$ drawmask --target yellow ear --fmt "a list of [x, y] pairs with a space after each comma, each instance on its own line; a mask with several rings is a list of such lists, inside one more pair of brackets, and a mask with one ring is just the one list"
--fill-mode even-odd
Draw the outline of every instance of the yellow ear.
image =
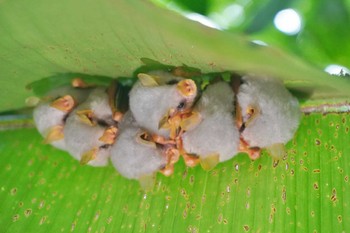
[[269, 153], [271, 156], [273, 158], [277, 160], [283, 159], [283, 158], [287, 153], [285, 146], [283, 143], [276, 143], [266, 148]]
[[208, 171], [214, 168], [219, 162], [219, 154], [212, 154], [205, 157], [206, 158], [201, 159], [200, 163], [203, 169], [207, 171]]
[[181, 128], [182, 129], [186, 131], [190, 130], [196, 127], [202, 121], [202, 117], [201, 116], [198, 112], [192, 111], [190, 114], [182, 119], [180, 124]]
[[150, 174], [143, 175], [138, 179], [141, 187], [144, 191], [151, 191], [153, 188], [155, 184], [156, 178], [154, 173]]
[[181, 80], [177, 85], [177, 88], [182, 95], [186, 97], [196, 96], [195, 95], [197, 94], [197, 87], [194, 81], [190, 79], [183, 79], [185, 80]]
[[156, 149], [156, 143], [150, 139], [148, 133], [144, 131], [140, 131], [142, 132], [138, 132], [135, 139], [136, 139], [136, 143], [137, 141], [138, 143], [154, 149]]
[[103, 134], [99, 139], [99, 141], [101, 141], [105, 143], [105, 144], [109, 144], [110, 145], [114, 143], [117, 135], [118, 130], [117, 127], [113, 126], [111, 126], [105, 130]]
[[81, 121], [82, 122], [90, 126], [95, 126], [96, 124], [96, 123], [93, 119], [93, 111], [89, 109], [87, 110], [81, 110], [76, 112], [77, 115]]
[[96, 158], [98, 149], [96, 148], [94, 148], [88, 151], [83, 154], [80, 160], [80, 164], [82, 165], [86, 165], [89, 162], [95, 159]]
[[71, 84], [73, 87], [80, 88], [86, 88], [96, 86], [94, 85], [90, 85], [85, 82], [85, 81], [80, 78], [74, 78], [73, 80], [72, 78]]
[[258, 117], [261, 113], [260, 107], [256, 105], [252, 105], [248, 106], [246, 110], [246, 114], [248, 117], [248, 118], [245, 123], [245, 127], [248, 127], [250, 123], [252, 123], [256, 117]]
[[169, 115], [168, 113], [166, 114], [162, 117], [158, 123], [158, 129], [164, 129], [169, 128], [168, 119], [169, 119]]
[[63, 130], [63, 126], [61, 125], [57, 125], [50, 128], [49, 131], [44, 140], [44, 143], [47, 144], [52, 143], [54, 141], [60, 140], [64, 138]]
[[150, 87], [159, 86], [158, 77], [149, 75], [144, 73], [141, 73], [137, 75], [138, 78], [142, 85], [146, 87]]
[[66, 112], [70, 112], [74, 107], [76, 103], [76, 102], [73, 98], [73, 97], [69, 95], [65, 95], [65, 96], [59, 98], [53, 101], [50, 105], [50, 106], [55, 108], [61, 111]]

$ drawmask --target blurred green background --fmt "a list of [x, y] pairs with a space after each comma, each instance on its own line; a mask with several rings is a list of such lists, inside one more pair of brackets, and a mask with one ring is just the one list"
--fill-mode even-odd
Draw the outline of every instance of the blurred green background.
[[[277, 162], [264, 152], [260, 160], [252, 161], [242, 153], [207, 173], [199, 167], [186, 169], [182, 161], [177, 164], [175, 175], [168, 177], [158, 175], [154, 192], [146, 193], [139, 189], [138, 183], [121, 177], [110, 164], [106, 169], [83, 166], [66, 153], [42, 144], [42, 138], [33, 127], [29, 110], [4, 112], [0, 119], [0, 232], [194, 232], [348, 232], [350, 228], [350, 213], [348, 209], [350, 202], [350, 149], [348, 140], [350, 125], [347, 101], [338, 103], [329, 114], [313, 113], [304, 115], [294, 139], [287, 144], [288, 158]], [[148, 57], [170, 64], [188, 63], [207, 70], [227, 68], [231, 70], [257, 68], [284, 76], [287, 81], [296, 75], [300, 84], [311, 73], [309, 81], [335, 82], [327, 76], [319, 77], [317, 72], [303, 73], [308, 70], [303, 63], [284, 55], [278, 50], [249, 46], [235, 34], [244, 35], [248, 40], [281, 48], [299, 57], [322, 70], [332, 64], [342, 66], [328, 71], [336, 74], [348, 72], [350, 48], [348, 42], [350, 1], [332, 0], [291, 1], [263, 0], [212, 1], [206, 0], [153, 1], [161, 7], [168, 8], [193, 19], [208, 23], [225, 32], [219, 33], [189, 23], [165, 11], [161, 12], [145, 1], [92, 1], [65, 0], [53, 2], [42, 0], [25, 1], [17, 0], [0, 1], [0, 111], [23, 107], [25, 98], [33, 94], [23, 88], [29, 83], [57, 73], [80, 73], [110, 77], [127, 76], [141, 64], [140, 57]], [[332, 95], [318, 106], [324, 111], [323, 106], [331, 101]], [[251, 65], [269, 55], [265, 64]], [[238, 58], [230, 52], [241, 52], [242, 57]], [[289, 58], [285, 62], [278, 63], [280, 58]], [[278, 70], [270, 67], [277, 62]], [[232, 39], [232, 46], [225, 41]], [[214, 46], [211, 39], [217, 39]]]
[[[270, 45], [276, 46], [304, 58], [321, 69], [326, 69], [328, 66], [328, 71], [333, 74], [338, 74], [342, 68], [344, 73], [348, 73], [350, 65], [350, 43], [348, 42], [350, 35], [350, 20], [349, 16], [350, 0], [282, 0], [222, 0], [218, 1], [212, 0], [199, 0], [195, 1], [181, 0], [153, 0], [155, 3], [178, 12], [192, 19], [198, 20], [225, 31], [243, 33], [252, 40], [262, 41]], [[329, 65], [338, 65], [342, 67], [329, 67]]]

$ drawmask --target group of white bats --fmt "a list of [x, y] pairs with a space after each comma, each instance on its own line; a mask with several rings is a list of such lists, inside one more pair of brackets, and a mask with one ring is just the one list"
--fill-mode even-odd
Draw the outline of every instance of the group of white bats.
[[249, 75], [227, 81], [216, 79], [203, 88], [196, 85], [186, 72], [176, 72], [175, 71], [163, 71], [159, 70], [137, 74], [138, 79], [128, 94], [128, 109], [121, 109], [118, 105], [121, 85], [116, 80], [108, 87], [87, 85], [82, 79], [74, 79], [72, 85], [64, 86], [49, 92], [45, 98], [34, 108], [33, 117], [38, 130], [48, 143], [69, 153], [82, 164], [94, 166], [106, 166], [110, 160], [120, 174], [126, 178], [139, 180], [142, 187], [148, 187], [153, 184], [156, 171], [168, 176], [174, 172], [174, 165], [182, 156], [187, 166], [193, 167], [199, 164], [206, 170], [210, 170], [219, 163], [230, 159], [240, 152], [246, 152], [251, 159], [258, 159], [261, 149], [265, 149], [275, 158], [282, 158], [286, 153], [284, 145], [292, 139], [298, 127], [301, 115], [298, 101], [284, 86], [282, 81], [268, 77]]

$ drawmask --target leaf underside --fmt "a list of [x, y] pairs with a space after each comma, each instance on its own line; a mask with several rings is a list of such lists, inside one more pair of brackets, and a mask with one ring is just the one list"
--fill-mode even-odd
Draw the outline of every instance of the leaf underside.
[[186, 169], [182, 161], [177, 164], [175, 173], [172, 177], [157, 176], [157, 182], [153, 192], [144, 193], [140, 190], [137, 182], [123, 178], [110, 166], [103, 168], [81, 166], [66, 153], [41, 144], [42, 139], [34, 129], [0, 131], [0, 152], [1, 156], [0, 171], [0, 209], [3, 210], [0, 219], [2, 232], [165, 232], [350, 232], [350, 213], [348, 209], [350, 202], [350, 188], [349, 184], [350, 164], [348, 141], [350, 124], [348, 113], [342, 114], [313, 114], [304, 116], [294, 139], [287, 145], [288, 157], [276, 163], [265, 152], [259, 160], [251, 162], [245, 154], [239, 154], [231, 160], [218, 165], [213, 171], [205, 172], [199, 167]]
[[207, 28], [166, 10], [158, 8], [147, 1], [130, 0], [102, 1], [85, 0], [48, 2], [43, 0], [24, 1], [18, 0], [3, 0], [0, 4], [0, 111], [22, 108], [26, 98], [33, 94], [25, 89], [26, 85], [45, 77], [68, 73], [78, 73], [116, 78], [121, 76], [128, 77], [142, 64], [140, 59], [146, 57], [169, 65], [180, 65], [184, 64], [201, 69], [204, 72], [211, 72], [234, 71], [238, 73], [257, 73], [281, 78], [290, 86], [296, 89], [311, 91], [313, 98], [343, 96], [348, 96], [349, 82], [342, 78], [328, 76], [323, 72], [313, 67], [306, 62], [272, 47], [255, 45], [242, 36]]
[[[265, 153], [258, 161], [251, 162], [245, 154], [237, 155], [234, 159], [218, 165], [213, 171], [205, 172], [199, 167], [186, 169], [182, 161], [177, 164], [175, 174], [170, 177], [157, 176], [157, 182], [153, 192], [144, 193], [136, 182], [121, 177], [111, 165], [105, 168], [95, 168], [81, 165], [66, 153], [42, 144], [42, 139], [34, 128], [14, 129], [29, 126], [30, 122], [19, 119], [11, 123], [12, 130], [0, 121], [0, 211], [0, 232], [7, 232], [338, 232], [350, 232], [350, 213], [347, 209], [350, 203], [348, 131], [350, 126], [348, 113], [326, 115], [312, 114], [304, 116], [294, 140], [287, 145], [288, 158], [276, 163]], [[274, 48], [257, 46], [240, 36], [207, 28], [144, 1], [131, 0], [101, 1], [84, 0], [50, 2], [42, 0], [23, 1], [17, 0], [2, 0], [0, 6], [0, 112], [24, 107], [25, 99], [34, 94], [24, 88], [29, 84], [46, 77], [62, 77], [66, 74], [83, 74], [87, 77], [99, 78], [102, 84], [111, 78], [130, 77], [142, 65], [141, 58], [148, 58], [165, 64], [178, 66], [184, 64], [209, 72], [233, 71], [241, 74], [256, 73], [282, 78], [288, 87], [297, 93], [311, 93], [314, 100], [302, 106], [304, 112], [324, 112], [325, 107], [331, 112], [349, 112], [349, 105], [344, 105], [349, 95], [349, 80], [337, 77], [330, 77], [301, 60]], [[62, 80], [48, 79], [46, 83], [36, 83], [39, 91], [44, 91], [48, 84], [58, 85]], [[332, 97], [346, 97], [340, 102]]]

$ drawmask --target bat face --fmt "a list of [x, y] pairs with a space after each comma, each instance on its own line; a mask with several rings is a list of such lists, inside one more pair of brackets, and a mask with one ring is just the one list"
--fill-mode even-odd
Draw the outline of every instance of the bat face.
[[113, 113], [109, 103], [110, 96], [108, 94], [105, 87], [97, 87], [91, 91], [89, 97], [72, 112], [67, 119], [64, 128], [65, 141], [66, 143], [68, 152], [83, 165], [87, 164], [94, 166], [103, 166], [107, 165], [110, 154], [110, 147], [114, 142], [117, 136], [118, 131], [117, 124], [113, 119]]
[[277, 143], [285, 144], [292, 138], [299, 124], [300, 114], [299, 105], [297, 99], [290, 94], [280, 81], [269, 78], [249, 76], [246, 76], [242, 78], [244, 82], [239, 89], [237, 96], [238, 103], [241, 109], [243, 123], [244, 125], [241, 134], [245, 141], [252, 147], [265, 148]]
[[154, 76], [143, 74], [138, 76], [140, 77], [147, 76], [147, 78], [154, 81], [148, 81], [143, 84], [141, 80], [135, 84], [130, 93], [130, 109], [137, 123], [142, 127], [146, 129], [151, 133], [160, 135], [164, 137], [168, 138], [170, 133], [170, 129], [163, 128], [164, 124], [168, 122], [168, 120], [181, 113], [188, 111], [191, 107], [197, 94], [197, 88], [195, 82], [189, 79], [183, 79], [167, 74], [163, 76]]
[[45, 98], [45, 101], [36, 106], [33, 112], [33, 118], [37, 128], [40, 134], [45, 138], [43, 143], [48, 143], [54, 146], [59, 149], [66, 150], [66, 145], [64, 139], [63, 129], [67, 115], [73, 110], [76, 105], [82, 102], [86, 99], [88, 95], [90, 90], [79, 89], [68, 86], [65, 86], [49, 92]]
[[162, 151], [158, 149], [155, 143], [151, 141], [149, 135], [137, 125], [130, 112], [127, 112], [120, 126], [120, 134], [116, 142], [111, 146], [111, 160], [114, 166], [121, 175], [127, 178], [139, 180], [141, 183], [145, 181], [145, 176], [148, 183], [152, 183], [150, 179], [154, 174], [166, 165], [166, 158], [162, 155]]
[[229, 159], [238, 153], [239, 133], [234, 121], [233, 105], [234, 99], [234, 94], [229, 85], [224, 82], [220, 82], [208, 86], [197, 103], [194, 109], [201, 117], [201, 122], [195, 127], [187, 132], [184, 133], [182, 137], [184, 150], [188, 153], [198, 155], [201, 163], [202, 167], [208, 170], [212, 168], [218, 163]]

